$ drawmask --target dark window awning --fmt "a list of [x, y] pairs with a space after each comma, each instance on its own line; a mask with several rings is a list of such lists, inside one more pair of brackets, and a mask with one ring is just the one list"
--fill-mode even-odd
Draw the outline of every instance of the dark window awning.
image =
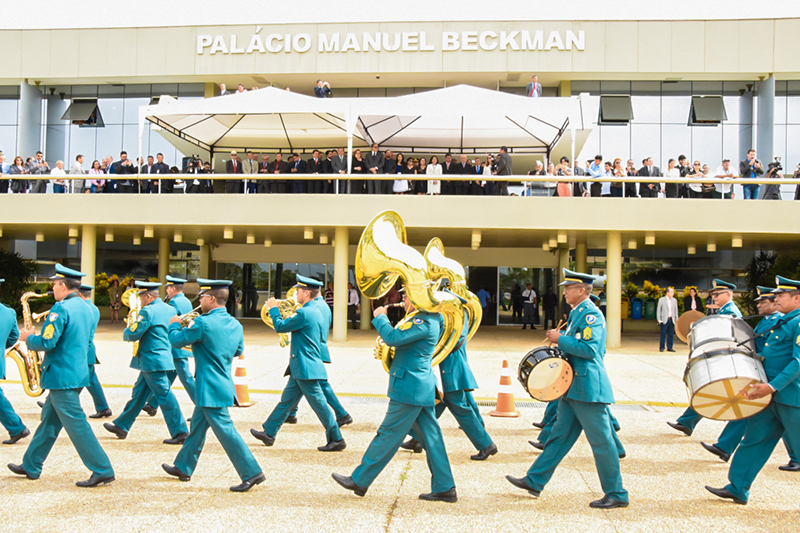
[[73, 125], [97, 127], [103, 127], [103, 123], [96, 99], [77, 100], [76, 98], [61, 117], [61, 120], [69, 120]]
[[634, 118], [630, 96], [624, 95], [620, 96], [601, 96], [600, 101], [599, 122], [602, 124], [627, 124]]
[[723, 98], [719, 96], [693, 96], [691, 105], [689, 125], [717, 125], [727, 119]]

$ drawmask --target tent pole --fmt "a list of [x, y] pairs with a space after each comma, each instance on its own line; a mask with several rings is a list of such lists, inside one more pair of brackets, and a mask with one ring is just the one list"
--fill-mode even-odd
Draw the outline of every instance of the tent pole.
[[[352, 155], [353, 143], [353, 137], [352, 132], [348, 131], [347, 144], [347, 173], [349, 177], [352, 172], [352, 161], [353, 153]], [[351, 182], [352, 181], [348, 180], [347, 189], [350, 190]], [[337, 186], [337, 193], [338, 191], [338, 184]]]

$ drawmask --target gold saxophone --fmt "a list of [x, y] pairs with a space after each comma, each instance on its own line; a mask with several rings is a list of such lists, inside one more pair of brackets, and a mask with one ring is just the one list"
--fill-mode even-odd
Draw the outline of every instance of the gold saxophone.
[[[424, 256], [408, 245], [404, 223], [398, 214], [392, 211], [386, 211], [376, 216], [365, 228], [358, 245], [355, 262], [355, 279], [364, 296], [371, 299], [380, 298], [392, 288], [399, 277], [404, 281], [406, 295], [417, 310], [409, 314], [395, 326], [399, 327], [413, 319], [419, 311], [441, 314], [444, 324], [432, 358], [433, 367], [444, 360], [457, 343], [464, 325], [464, 311], [459, 299], [453, 294], [437, 290], [438, 286], [429, 276], [427, 262]], [[384, 368], [388, 373], [395, 350], [387, 345], [378, 336], [374, 353], [376, 358], [382, 361]]]
[[[42, 395], [44, 391], [41, 387], [41, 365], [43, 358], [43, 353], [29, 350], [26, 343], [19, 341], [5, 351], [5, 356], [15, 361], [18, 367], [24, 391], [28, 396], [35, 397]], [[32, 315], [30, 309], [29, 299], [43, 297], [47, 294], [39, 294], [32, 292], [25, 292], [20, 299], [22, 305], [23, 315], [23, 329], [32, 329], [34, 321], [44, 317], [48, 312]]]
[[[278, 307], [281, 317], [285, 319], [295, 314], [301, 306], [296, 300], [296, 288], [292, 287], [287, 292], [286, 299], [278, 300]], [[266, 303], [262, 306], [261, 313], [262, 321], [269, 327], [274, 329], [273, 321], [269, 313], [269, 308]], [[285, 347], [289, 345], [290, 341], [288, 334], [284, 333], [278, 333], [280, 340], [280, 346]]]
[[[139, 316], [139, 311], [141, 308], [141, 302], [138, 296], [139, 289], [135, 288], [129, 288], [121, 295], [121, 304], [129, 308], [129, 311], [125, 319], [126, 324], [129, 329], [134, 324], [138, 322]], [[132, 344], [132, 354], [134, 357], [138, 356], [139, 341], [134, 341]]]

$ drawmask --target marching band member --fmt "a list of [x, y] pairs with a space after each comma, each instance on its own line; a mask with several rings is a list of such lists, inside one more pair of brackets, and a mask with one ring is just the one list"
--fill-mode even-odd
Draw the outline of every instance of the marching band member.
[[174, 465], [163, 464], [162, 468], [169, 474], [185, 482], [191, 479], [203, 448], [207, 431], [211, 428], [242, 480], [241, 484], [230, 487], [231, 492], [245, 492], [265, 480], [265, 476], [245, 442], [235, 429], [228, 410], [234, 403], [236, 396], [232, 375], [232, 359], [241, 355], [244, 348], [243, 326], [227, 312], [226, 307], [231, 280], [211, 280], [199, 278], [197, 282], [201, 285], [200, 301], [203, 314], [194, 319], [187, 327], [181, 328], [179, 316], [172, 316], [169, 325], [169, 339], [173, 348], [180, 349], [184, 346], [191, 346], [196, 365], [195, 409], [191, 421], [191, 430], [175, 460]]
[[[395, 351], [390, 370], [389, 404], [386, 416], [365, 453], [360, 464], [349, 477], [333, 472], [332, 477], [339, 485], [363, 497], [371, 484], [393, 457], [406, 436], [412, 429], [425, 450], [428, 467], [432, 475], [432, 492], [419, 495], [419, 499], [431, 501], [457, 502], [457, 494], [440, 427], [436, 419], [434, 407], [436, 381], [432, 368], [432, 356], [440, 333], [439, 318], [435, 313], [420, 312], [410, 321], [397, 328], [393, 328], [386, 314], [387, 308], [383, 306], [375, 309], [373, 324], [386, 345], [394, 347]], [[407, 314], [415, 308], [404, 292], [404, 303]]]
[[[0, 422], [9, 433], [10, 438], [1, 443], [8, 445], [14, 444], [20, 440], [30, 435], [30, 431], [24, 424], [13, 408], [13, 407], [3, 393], [2, 388], [0, 388]], [[0, 303], [0, 344], [4, 346], [6, 350], [15, 345], [19, 337], [19, 332], [17, 324], [17, 316], [14, 310], [4, 304]], [[0, 378], [5, 379], [5, 356], [0, 363]], [[0, 283], [4, 283], [5, 279], [0, 279]]]
[[111, 423], [104, 423], [103, 427], [121, 439], [125, 439], [137, 416], [144, 406], [152, 390], [162, 410], [171, 437], [162, 441], [166, 444], [182, 444], [187, 437], [188, 429], [177, 400], [171, 390], [167, 372], [175, 369], [167, 329], [169, 321], [176, 314], [174, 309], [162, 301], [157, 290], [161, 283], [137, 281], [135, 286], [141, 289], [138, 293], [141, 305], [137, 321], [125, 328], [122, 339], [128, 342], [139, 341], [138, 353], [133, 356], [130, 367], [141, 371], [133, 387], [131, 398], [127, 403], [122, 414]]
[[63, 426], [83, 462], [92, 473], [88, 480], [75, 483], [80, 487], [94, 487], [115, 481], [115, 476], [110, 461], [93, 432], [81, 407], [79, 396], [81, 389], [89, 385], [89, 372], [88, 355], [91, 332], [96, 323], [94, 315], [77, 294], [85, 274], [56, 264], [53, 291], [56, 302], [47, 316], [41, 335], [35, 335], [33, 328], [20, 330], [20, 338], [32, 350], [46, 352], [42, 366], [42, 388], [50, 391], [41, 411], [41, 421], [23, 458], [22, 465], [7, 464], [13, 473], [37, 480], [41, 474], [43, 465]]
[[733, 456], [728, 474], [729, 484], [722, 488], [705, 487], [709, 492], [721, 498], [730, 499], [739, 504], [746, 505], [752, 484], [783, 435], [790, 450], [800, 450], [800, 281], [776, 276], [777, 287], [774, 292], [777, 310], [784, 315], [775, 320], [770, 330], [769, 343], [765, 342], [764, 359], [764, 368], [769, 383], [751, 384], [740, 392], [748, 399], [753, 400], [772, 394], [772, 400], [767, 408], [748, 419], [744, 438]]
[[95, 287], [87, 285], [81, 285], [79, 291], [79, 296], [84, 300], [91, 310], [93, 318], [93, 326], [91, 330], [88, 355], [89, 373], [89, 383], [87, 389], [93, 400], [95, 411], [89, 418], [97, 419], [102, 418], [107, 418], [112, 416], [112, 412], [108, 405], [104, 392], [95, 371], [95, 365], [99, 362], [96, 355], [96, 347], [94, 343], [94, 339], [96, 331], [100, 318], [100, 312], [96, 305], [91, 301], [91, 294]]
[[281, 396], [281, 400], [263, 424], [263, 431], [251, 429], [251, 434], [268, 446], [273, 446], [278, 431], [301, 399], [305, 397], [314, 412], [325, 428], [327, 441], [326, 445], [318, 447], [319, 451], [326, 452], [343, 451], [346, 445], [333, 413], [326, 400], [323, 390], [322, 382], [327, 380], [327, 374], [323, 364], [321, 344], [323, 337], [322, 329], [327, 327], [316, 305], [311, 303], [318, 294], [321, 286], [321, 282], [297, 274], [297, 302], [302, 305], [293, 316], [282, 319], [276, 298], [270, 298], [267, 303], [276, 333], [291, 332], [290, 358], [287, 373], [289, 378]]
[[527, 490], [533, 497], [538, 497], [560, 462], [574, 445], [581, 433], [585, 432], [593, 453], [604, 494], [603, 498], [590, 502], [590, 507], [605, 509], [629, 506], [628, 492], [623, 488], [618, 452], [614, 444], [613, 432], [607, 405], [614, 402], [612, 390], [603, 362], [605, 350], [606, 328], [603, 315], [589, 298], [595, 276], [577, 273], [564, 269], [565, 298], [572, 308], [565, 335], [554, 329], [548, 331], [547, 336], [568, 358], [574, 370], [574, 379], [566, 396], [561, 399], [553, 432], [543, 451], [536, 459], [525, 477], [519, 478], [506, 476], [507, 480], [516, 487]]

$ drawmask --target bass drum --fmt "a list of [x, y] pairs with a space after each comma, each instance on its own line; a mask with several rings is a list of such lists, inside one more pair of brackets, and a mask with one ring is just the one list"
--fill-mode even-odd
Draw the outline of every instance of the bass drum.
[[558, 348], [546, 347], [538, 347], [526, 354], [520, 362], [518, 370], [518, 378], [523, 387], [531, 397], [539, 401], [548, 402], [559, 399], [567, 393], [573, 380], [573, 368]]
[[683, 377], [690, 395], [690, 406], [701, 416], [716, 420], [737, 420], [751, 417], [766, 408], [772, 399], [772, 394], [756, 400], [749, 400], [739, 394], [748, 385], [768, 382], [760, 357], [742, 347], [732, 350], [727, 349], [701, 355], [690, 359]]
[[690, 359], [706, 354], [718, 352], [722, 350], [736, 351], [742, 348], [756, 354], [753, 328], [742, 319], [726, 315], [713, 315], [701, 319], [693, 324], [688, 334], [690, 353]]
[[680, 315], [675, 325], [675, 334], [684, 343], [688, 344], [688, 335], [694, 323], [706, 317], [705, 313], [695, 310], [689, 310]]

